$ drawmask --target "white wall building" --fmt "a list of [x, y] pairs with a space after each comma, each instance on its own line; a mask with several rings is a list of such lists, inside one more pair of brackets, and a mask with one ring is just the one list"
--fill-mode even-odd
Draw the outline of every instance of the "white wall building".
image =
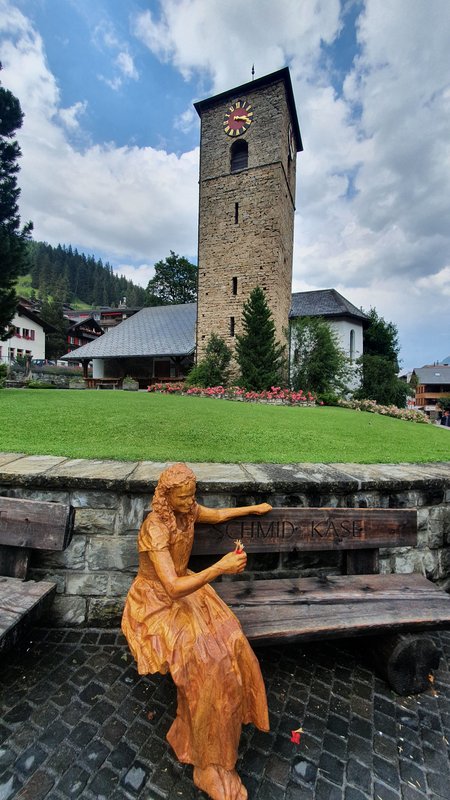
[[11, 322], [11, 325], [15, 332], [12, 336], [2, 342], [0, 339], [0, 363], [10, 363], [14, 361], [19, 357], [29, 357], [33, 359], [45, 359], [45, 332], [50, 330], [50, 327], [34, 312], [23, 303], [19, 302], [17, 307], [17, 311]]

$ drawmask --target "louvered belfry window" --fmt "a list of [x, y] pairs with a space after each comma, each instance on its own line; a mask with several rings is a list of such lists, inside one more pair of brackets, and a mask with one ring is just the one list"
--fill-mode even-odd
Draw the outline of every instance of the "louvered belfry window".
[[235, 172], [244, 169], [248, 168], [248, 146], [247, 142], [243, 140], [240, 140], [233, 143], [231, 147], [231, 172]]

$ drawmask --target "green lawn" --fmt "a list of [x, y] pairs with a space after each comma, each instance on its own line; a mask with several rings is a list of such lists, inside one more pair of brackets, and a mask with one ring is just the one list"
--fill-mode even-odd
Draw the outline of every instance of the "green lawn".
[[117, 391], [28, 390], [0, 390], [0, 451], [88, 458], [111, 458], [121, 460], [175, 460], [233, 462], [333, 462], [388, 463], [450, 460], [450, 431], [352, 410], [325, 407], [307, 408], [272, 406], [200, 398]]

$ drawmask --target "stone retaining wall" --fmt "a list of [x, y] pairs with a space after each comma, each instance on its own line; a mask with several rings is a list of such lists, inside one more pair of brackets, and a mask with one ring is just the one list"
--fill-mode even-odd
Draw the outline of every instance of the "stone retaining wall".
[[[48, 456], [24, 456], [20, 454], [0, 454], [0, 495], [4, 496], [70, 503], [76, 508], [74, 537], [69, 548], [63, 553], [33, 552], [30, 578], [54, 580], [58, 587], [52, 613], [54, 624], [69, 626], [115, 626], [119, 623], [124, 599], [137, 567], [136, 536], [160, 473], [166, 463], [97, 461]], [[402, 465], [316, 464], [264, 465], [190, 464], [198, 478], [198, 500], [205, 505], [224, 507], [266, 501], [275, 506], [309, 506], [418, 508], [418, 547], [381, 551], [381, 572], [420, 572], [450, 591], [450, 462], [441, 463]], [[327, 573], [340, 574], [340, 553], [275, 553], [268, 556], [249, 555], [247, 571], [257, 578], [276, 572], [279, 577]], [[197, 557], [192, 565], [195, 570], [207, 564], [207, 557]]]

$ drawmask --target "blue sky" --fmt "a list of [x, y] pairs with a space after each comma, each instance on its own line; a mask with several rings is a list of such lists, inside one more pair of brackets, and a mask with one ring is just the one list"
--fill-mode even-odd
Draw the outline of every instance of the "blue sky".
[[298, 159], [293, 290], [335, 287], [357, 306], [372, 307], [398, 325], [404, 368], [435, 362], [450, 353], [450, 236], [448, 190], [450, 179], [450, 70], [447, 51], [450, 38], [450, 3], [439, 0], [293, 0], [163, 0], [0, 0], [0, 57], [3, 64], [2, 83], [19, 97], [26, 116], [19, 138], [23, 154], [20, 177], [22, 219], [33, 219], [36, 239], [71, 245], [109, 261], [117, 271], [145, 286], [153, 274], [153, 264], [173, 250], [196, 261], [197, 237], [199, 124], [192, 102], [250, 80], [253, 62], [257, 77], [289, 65], [305, 149]]

